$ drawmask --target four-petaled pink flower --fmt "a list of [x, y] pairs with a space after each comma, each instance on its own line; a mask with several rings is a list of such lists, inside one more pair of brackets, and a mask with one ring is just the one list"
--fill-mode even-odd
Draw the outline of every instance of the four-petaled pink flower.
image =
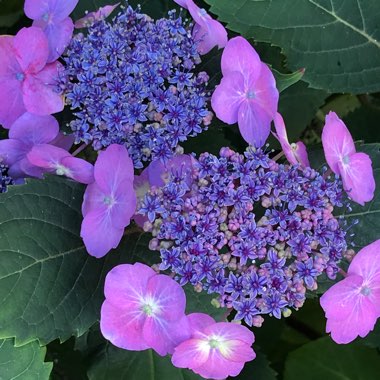
[[49, 46], [49, 51], [48, 62], [52, 62], [56, 60], [61, 56], [71, 39], [74, 28], [73, 22], [69, 16], [76, 6], [79, 0], [25, 0], [24, 10], [27, 17], [34, 20], [33, 25], [42, 29], [45, 33], [47, 37]]
[[112, 144], [104, 151], [100, 152], [94, 167], [94, 174], [95, 182], [89, 185], [85, 191], [82, 212], [84, 218], [81, 229], [81, 235], [89, 254], [99, 258], [108, 253], [112, 248], [116, 248], [120, 241], [123, 235], [125, 227], [130, 224], [130, 219], [134, 214], [136, 206], [136, 197], [133, 186], [134, 174], [134, 169], [132, 160], [131, 160], [125, 147], [117, 144]]
[[304, 143], [300, 141], [299, 142], [290, 144], [288, 140], [285, 124], [281, 114], [277, 113], [274, 119], [274, 122], [276, 133], [272, 133], [277, 139], [280, 143], [284, 154], [290, 164], [294, 165], [299, 164], [303, 167], [310, 167], [306, 147]]
[[47, 144], [40, 144], [33, 147], [31, 151], [27, 154], [27, 158], [32, 165], [44, 169], [44, 172], [51, 173], [61, 176], [65, 176], [83, 184], [90, 184], [94, 182], [93, 169], [93, 165], [82, 159], [74, 157], [64, 149], [59, 147]]
[[240, 373], [244, 366], [245, 362], [253, 360], [256, 355], [251, 347], [254, 341], [254, 335], [248, 328], [234, 323], [222, 322], [216, 323], [214, 319], [205, 314], [197, 313], [188, 315], [192, 334], [191, 338], [183, 342], [175, 348], [172, 358], [173, 365], [180, 368], [189, 368], [204, 378], [217, 379], [224, 379], [230, 376], [236, 376]]
[[372, 167], [372, 162], [369, 156], [364, 153], [356, 153], [355, 145], [349, 131], [341, 119], [334, 112], [330, 112], [326, 117], [326, 121], [322, 133], [322, 142], [326, 160], [330, 168], [335, 174], [339, 174], [342, 178], [344, 188], [348, 193], [349, 197], [354, 201], [362, 205], [367, 202], [373, 199], [375, 188], [375, 182]]
[[221, 65], [223, 77], [212, 96], [211, 103], [213, 109], [219, 119], [228, 124], [233, 124], [237, 122], [242, 136], [248, 143], [256, 147], [260, 147], [264, 144], [268, 137], [270, 132], [270, 125], [276, 114], [279, 96], [274, 77], [268, 66], [261, 61], [259, 56], [249, 42], [242, 37], [237, 37], [230, 40], [224, 50], [222, 57]]
[[227, 31], [221, 23], [213, 19], [205, 10], [198, 7], [193, 0], [173, 0], [178, 4], [188, 10], [195, 23], [192, 33], [194, 39], [198, 44], [197, 49], [200, 54], [206, 54], [216, 46], [222, 48], [226, 46], [228, 40]]
[[380, 317], [380, 240], [377, 240], [359, 251], [352, 261], [349, 267], [346, 278], [334, 285], [321, 297], [320, 302], [327, 318], [326, 331], [331, 333], [332, 339], [336, 342], [342, 344], [348, 343], [354, 340], [357, 336], [364, 337], [373, 329], [377, 319]]
[[152, 348], [161, 356], [173, 353], [174, 347], [184, 340], [190, 337], [189, 323], [184, 313], [186, 302], [184, 290], [177, 282], [168, 276], [158, 274], [148, 266], [137, 263], [133, 265], [127, 264], [116, 266], [107, 274], [104, 291], [106, 299], [101, 308], [101, 314], [100, 325], [103, 336], [116, 346], [124, 349], [138, 351]]
[[58, 62], [47, 64], [48, 52], [48, 42], [46, 37], [41, 29], [34, 27], [20, 29], [16, 36], [0, 36], [0, 122], [5, 128], [9, 128], [15, 120], [27, 111], [39, 115], [47, 115], [62, 111], [64, 106], [63, 97], [56, 92], [55, 88], [62, 65]]
[[97, 11], [88, 13], [88, 14], [75, 22], [75, 28], [83, 28], [91, 26], [92, 24], [96, 22], [104, 19], [108, 17], [114, 10], [114, 9], [118, 7], [120, 3], [118, 3], [114, 5], [107, 5], [103, 7], [100, 7]]
[[9, 166], [9, 173], [13, 178], [36, 177], [41, 178], [44, 170], [34, 165], [28, 160], [27, 155], [36, 144], [53, 144], [59, 135], [59, 126], [57, 121], [53, 116], [49, 115], [42, 116], [26, 113], [21, 116], [13, 123], [9, 132], [9, 139], [0, 140], [0, 162]]

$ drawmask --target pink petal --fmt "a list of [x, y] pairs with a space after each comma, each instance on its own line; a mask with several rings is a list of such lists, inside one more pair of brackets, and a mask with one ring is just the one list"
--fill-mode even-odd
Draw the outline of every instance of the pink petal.
[[358, 301], [361, 297], [360, 290], [363, 283], [363, 277], [353, 274], [335, 284], [324, 293], [320, 299], [320, 303], [325, 312], [327, 318], [343, 319], [353, 312]]
[[310, 167], [309, 159], [308, 158], [307, 149], [304, 143], [302, 142], [297, 142], [296, 145], [296, 149], [294, 153], [297, 160], [301, 165], [303, 167]]
[[52, 14], [53, 14], [53, 18], [54, 22], [61, 21], [69, 16], [73, 11], [77, 5], [79, 0], [67, 0], [63, 1], [59, 0], [53, 1], [55, 0], [50, 0], [52, 5], [51, 5], [50, 9]]
[[181, 343], [176, 347], [173, 355], [171, 360], [173, 365], [179, 368], [187, 368], [191, 369], [196, 368], [207, 362], [210, 352], [210, 346], [207, 345], [203, 339], [190, 339]]
[[187, 317], [189, 321], [192, 334], [195, 334], [200, 332], [204, 336], [202, 332], [206, 327], [212, 325], [216, 323], [214, 319], [210, 316], [206, 314], [202, 313], [192, 313], [187, 316]]
[[344, 157], [347, 157], [356, 152], [354, 143], [351, 134], [345, 125], [334, 112], [330, 112], [326, 117], [326, 121], [322, 133], [322, 142], [326, 160], [332, 171], [336, 174], [340, 174], [338, 163], [342, 161]]
[[254, 146], [258, 148], [264, 145], [270, 133], [270, 127], [271, 119], [265, 111], [258, 105], [247, 99], [240, 105], [238, 115], [238, 123], [240, 132], [245, 141]]
[[62, 111], [64, 107], [64, 101], [62, 96], [57, 93], [55, 89], [59, 76], [58, 76], [62, 66], [57, 62], [55, 62], [46, 66], [41, 72], [35, 75], [31, 75], [27, 76], [23, 84], [24, 103], [29, 112], [40, 115], [46, 115], [56, 113]]
[[70, 157], [70, 153], [69, 153], [63, 149], [47, 144], [40, 144], [34, 146], [28, 154], [27, 157], [31, 164], [42, 168], [54, 170], [60, 165], [62, 159], [66, 157]]
[[5, 128], [9, 129], [15, 121], [19, 117], [26, 112], [26, 110], [23, 99], [22, 90], [22, 86], [21, 82], [15, 79], [13, 80], [0, 80], [0, 123]]
[[191, 2], [193, 1], [191, 0], [175, 0], [173, 1], [182, 7], [186, 9], [187, 9], [187, 3], [188, 1]]
[[98, 11], [88, 13], [87, 15], [80, 19], [75, 22], [75, 28], [84, 28], [89, 26], [93, 24], [94, 22], [107, 18], [114, 10], [116, 8], [121, 4], [119, 3], [118, 3], [114, 5], [107, 5], [98, 9]]
[[226, 45], [228, 40], [227, 36], [227, 32], [223, 25], [219, 22], [215, 20], [211, 19], [206, 22], [204, 27], [199, 25], [200, 24], [195, 24], [192, 33], [193, 38], [198, 44], [197, 49], [199, 54], [203, 55], [208, 53], [215, 47], [222, 48]]
[[93, 184], [88, 185], [85, 192], [82, 205], [82, 215], [85, 217], [89, 212], [99, 210], [97, 209], [102, 208], [104, 212], [108, 209], [108, 206], [104, 203], [104, 199], [106, 195], [100, 188], [96, 183], [91, 183]]
[[25, 157], [28, 150], [28, 148], [25, 144], [18, 140], [12, 139], [5, 139], [0, 141], [0, 163], [3, 163], [9, 166], [13, 165], [15, 163]]
[[[93, 165], [82, 159], [69, 156], [71, 157], [66, 157], [61, 160], [61, 165], [67, 168], [71, 172], [67, 176], [80, 183], [86, 184], [90, 184], [94, 182], [93, 170]], [[56, 149], [61, 149], [60, 147]]]
[[101, 309], [100, 328], [103, 336], [115, 346], [128, 350], [141, 351], [150, 348], [148, 344], [144, 341], [142, 331], [143, 324], [145, 317], [141, 312], [124, 308], [117, 307], [110, 303], [106, 300], [103, 304]]
[[211, 104], [212, 108], [219, 119], [228, 124], [235, 124], [238, 120], [238, 114], [239, 108], [245, 98], [246, 100], [245, 94], [244, 79], [241, 73], [237, 72], [230, 72], [228, 75], [223, 77], [220, 84], [216, 88], [213, 94], [212, 93]]
[[294, 152], [288, 140], [286, 129], [284, 121], [282, 117], [279, 113], [276, 113], [274, 120], [274, 124], [276, 132], [277, 133], [273, 133], [277, 140], [279, 141], [284, 154], [287, 159], [289, 163], [294, 165], [298, 163], [295, 157]]
[[66, 135], [64, 133], [60, 132], [59, 133], [56, 138], [52, 141], [51, 140], [51, 144], [66, 150], [69, 151], [74, 143], [75, 139], [75, 138], [72, 134]]
[[8, 137], [22, 141], [29, 146], [32, 146], [36, 144], [40, 144], [49, 143], [55, 139], [59, 132], [59, 125], [57, 120], [52, 115], [37, 115], [26, 112], [17, 119], [11, 127]]
[[[68, 17], [57, 23], [48, 24], [44, 29], [44, 31], [48, 39], [49, 49], [49, 53], [47, 61], [48, 63], [53, 62], [59, 58], [63, 53], [69, 44], [71, 40], [74, 28], [74, 25], [72, 19]], [[37, 23], [32, 24], [36, 25]]]
[[227, 322], [219, 322], [208, 326], [204, 329], [204, 333], [210, 336], [214, 335], [222, 337], [225, 340], [239, 340], [245, 343], [249, 346], [253, 345], [254, 339], [254, 335], [247, 327], [233, 323]]
[[378, 277], [380, 273], [380, 240], [376, 240], [376, 241], [368, 245], [360, 250], [354, 257], [348, 269], [348, 274], [354, 274], [362, 276], [365, 280], [371, 282], [372, 279]]
[[30, 27], [28, 28], [22, 28], [13, 39], [13, 47], [18, 61], [22, 69], [25, 73], [34, 74], [42, 70], [46, 64], [48, 56], [48, 42], [44, 32], [40, 28], [34, 27]]
[[243, 341], [237, 339], [233, 339], [223, 343], [219, 349], [221, 355], [228, 361], [244, 363], [255, 359], [256, 355], [251, 346]]
[[239, 71], [245, 78], [249, 78], [249, 83], [254, 83], [259, 77], [262, 65], [259, 55], [248, 41], [242, 37], [238, 36], [229, 40], [223, 52], [221, 63], [222, 72], [224, 76], [234, 71]]
[[338, 166], [342, 177], [344, 189], [348, 192], [348, 196], [354, 201], [362, 205], [366, 202], [372, 201], [376, 185], [375, 183], [372, 166], [372, 162], [369, 156], [364, 153], [355, 153], [348, 157], [346, 156], [347, 163], [342, 162], [338, 162]]
[[168, 321], [174, 321], [180, 319], [184, 315], [186, 303], [186, 297], [183, 288], [174, 280], [166, 275], [157, 275], [149, 279], [147, 290], [147, 294], [156, 299], [159, 304], [160, 310], [158, 313], [159, 317]]
[[108, 301], [115, 306], [121, 306], [126, 303], [136, 303], [140, 304], [141, 298], [146, 295], [149, 280], [153, 277], [157, 276], [157, 273], [149, 266], [139, 263], [132, 264], [122, 264], [115, 267], [107, 274], [105, 282], [104, 291], [105, 296]]
[[33, 20], [37, 19], [42, 18], [43, 15], [49, 12], [49, 0], [25, 0], [24, 7], [24, 11], [26, 16], [31, 19]]
[[21, 177], [25, 177], [25, 176], [43, 179], [43, 174], [47, 171], [42, 168], [35, 166], [25, 157], [16, 164], [11, 166], [9, 173], [13, 178], [14, 176], [15, 171], [18, 171], [18, 176]]
[[[96, 182], [104, 192], [110, 194], [116, 192], [119, 188], [121, 182], [128, 181], [133, 183], [134, 175], [134, 168], [131, 160], [125, 147], [117, 144], [112, 144], [104, 151], [100, 152], [95, 165], [95, 169], [94, 173]], [[112, 164], [112, 170], [109, 169]]]
[[84, 218], [81, 228], [81, 237], [82, 237], [87, 250], [89, 254], [98, 258], [105, 256], [112, 248], [116, 248], [119, 244], [122, 238], [125, 229], [114, 227], [108, 213], [101, 209], [89, 212]]
[[236, 376], [240, 373], [244, 366], [244, 362], [236, 362], [230, 361], [224, 358], [217, 349], [215, 349], [210, 351], [209, 357], [207, 361], [201, 365], [197, 367], [192, 369], [194, 372], [205, 378], [218, 379], [224, 379], [230, 376]]
[[14, 37], [12, 36], [0, 36], [0, 82], [6, 79], [16, 79], [15, 76], [18, 73], [23, 72], [18, 62], [14, 53], [13, 47], [13, 43]]
[[[168, 320], [152, 317], [147, 317], [144, 324], [143, 330], [143, 334], [145, 342], [160, 355], [163, 356], [173, 353], [176, 346], [177, 346], [184, 341], [190, 338], [190, 329], [188, 321], [185, 315], [175, 321], [166, 321]], [[149, 280], [152, 281], [154, 277]]]

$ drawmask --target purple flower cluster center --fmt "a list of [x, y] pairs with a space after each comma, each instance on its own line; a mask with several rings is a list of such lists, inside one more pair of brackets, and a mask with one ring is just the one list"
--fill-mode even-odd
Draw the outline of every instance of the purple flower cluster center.
[[329, 278], [334, 278], [338, 270], [338, 264], [347, 248], [345, 224], [332, 215], [334, 207], [342, 207], [346, 204], [340, 179], [322, 175], [313, 169], [275, 163], [262, 149], [248, 148], [244, 155], [236, 153], [228, 148], [223, 148], [219, 157], [206, 153], [201, 154], [193, 169], [186, 171], [172, 169], [171, 180], [162, 188], [152, 188], [141, 202], [140, 213], [147, 215], [149, 220], [143, 227], [154, 235], [149, 248], [160, 251], [162, 263], [159, 269], [172, 271], [181, 285], [191, 283], [196, 289], [219, 294], [220, 304], [238, 311], [234, 319], [243, 320], [249, 325], [260, 325], [263, 314], [270, 314], [278, 318], [288, 309], [301, 307], [305, 300], [306, 289], [315, 290], [317, 286], [316, 278], [325, 272]]
[[5, 193], [7, 190], [8, 186], [13, 184], [13, 180], [8, 174], [8, 166], [1, 164], [0, 165], [0, 193]]
[[112, 22], [102, 21], [97, 22], [88, 29], [88, 35], [78, 34], [73, 38], [65, 57], [67, 82], [65, 86], [66, 99], [75, 111], [76, 119], [69, 124], [76, 137], [76, 143], [91, 143], [96, 150], [103, 149], [113, 143], [122, 144], [126, 146], [136, 168], [143, 168], [143, 162], [158, 158], [164, 160], [170, 158], [179, 143], [202, 132], [209, 119], [209, 112], [206, 105], [207, 97], [205, 89], [209, 77], [203, 72], [197, 74], [193, 71], [200, 60], [196, 44], [184, 24], [181, 17], [176, 16], [175, 12], [169, 12], [168, 18], [155, 21], [128, 6], [114, 18]]

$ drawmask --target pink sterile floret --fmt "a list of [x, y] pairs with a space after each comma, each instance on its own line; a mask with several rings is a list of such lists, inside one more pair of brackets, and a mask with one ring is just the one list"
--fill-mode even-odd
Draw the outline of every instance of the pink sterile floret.
[[187, 9], [192, 17], [195, 23], [192, 33], [194, 39], [198, 44], [197, 49], [200, 54], [206, 54], [217, 46], [221, 48], [225, 47], [228, 41], [227, 32], [223, 25], [219, 22], [213, 19], [205, 10], [198, 7], [193, 0], [175, 0], [179, 5]]
[[186, 302], [184, 290], [177, 282], [168, 276], [158, 274], [149, 267], [139, 263], [132, 265], [126, 264], [115, 267], [108, 273], [105, 283], [105, 295], [106, 299], [102, 306], [100, 325], [103, 336], [116, 346], [124, 349], [138, 351], [152, 348], [161, 356], [173, 353], [174, 347], [184, 340], [190, 338], [190, 330], [189, 323], [184, 313]]
[[74, 27], [73, 21], [68, 17], [76, 6], [79, 0], [25, 0], [24, 10], [27, 17], [34, 20], [33, 25], [42, 29], [45, 33], [47, 37], [49, 46], [49, 51], [48, 62], [53, 62], [61, 56], [71, 39]]
[[326, 117], [326, 121], [322, 133], [322, 142], [326, 160], [330, 168], [335, 174], [339, 174], [342, 178], [344, 188], [348, 193], [349, 197], [354, 201], [362, 205], [367, 202], [373, 199], [376, 184], [374, 178], [372, 167], [372, 162], [369, 156], [364, 153], [356, 153], [355, 146], [351, 134], [343, 122], [334, 112], [330, 112]]
[[299, 164], [303, 167], [310, 167], [306, 147], [303, 142], [299, 142], [290, 144], [288, 138], [284, 121], [280, 113], [276, 113], [274, 120], [274, 122], [276, 133], [272, 133], [277, 139], [280, 143], [283, 151], [289, 163], [294, 165]]
[[82, 159], [74, 157], [68, 152], [66, 150], [59, 147], [47, 144], [41, 144], [34, 146], [27, 156], [30, 163], [45, 170], [45, 172], [52, 173], [62, 176], [65, 176], [83, 184], [89, 184], [94, 182], [93, 169], [93, 165]]
[[104, 151], [100, 152], [94, 167], [94, 174], [95, 182], [89, 185], [85, 191], [82, 212], [84, 219], [82, 223], [81, 234], [88, 252], [90, 254], [96, 257], [102, 257], [113, 248], [117, 247], [123, 235], [125, 227], [130, 224], [130, 219], [134, 214], [136, 206], [136, 197], [133, 186], [134, 170], [133, 164], [125, 147], [117, 144], [112, 144]]
[[235, 37], [228, 42], [223, 52], [221, 64], [223, 78], [212, 95], [211, 104], [218, 118], [228, 124], [238, 123], [241, 135], [248, 143], [256, 147], [260, 147], [264, 144], [268, 137], [270, 132], [270, 125], [276, 114], [279, 96], [274, 77], [268, 66], [261, 61], [257, 53], [247, 40], [242, 37]]
[[83, 28], [91, 26], [94, 23], [98, 21], [102, 20], [106, 18], [118, 7], [120, 3], [118, 3], [114, 5], [107, 5], [103, 7], [100, 7], [97, 11], [88, 13], [88, 14], [75, 22], [75, 28]]
[[378, 240], [359, 251], [349, 266], [347, 277], [333, 286], [321, 297], [320, 302], [327, 318], [326, 331], [331, 333], [332, 339], [338, 343], [348, 343], [354, 340], [357, 336], [364, 337], [373, 329], [377, 319], [380, 317], [380, 240]]
[[214, 319], [205, 314], [198, 313], [188, 315], [192, 334], [191, 338], [183, 342], [175, 348], [172, 358], [173, 365], [180, 368], [189, 368], [204, 378], [217, 379], [224, 379], [230, 376], [236, 376], [240, 373], [244, 366], [245, 362], [253, 360], [256, 355], [251, 347], [254, 341], [254, 335], [248, 328], [234, 323], [222, 322], [216, 323]]
[[58, 94], [55, 89], [62, 65], [58, 62], [47, 64], [48, 52], [48, 42], [46, 37], [41, 29], [34, 27], [20, 29], [16, 36], [0, 36], [0, 122], [4, 127], [9, 128], [15, 120], [27, 111], [34, 114], [43, 115], [47, 115], [62, 111], [64, 106], [63, 97]]

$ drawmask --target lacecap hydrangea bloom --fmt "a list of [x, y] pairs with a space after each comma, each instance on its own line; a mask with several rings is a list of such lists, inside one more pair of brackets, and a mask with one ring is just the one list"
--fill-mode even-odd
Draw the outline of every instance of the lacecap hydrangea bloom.
[[332, 215], [333, 210], [347, 205], [340, 180], [335, 177], [325, 177], [309, 167], [303, 168], [298, 165], [280, 164], [274, 161], [263, 150], [250, 147], [243, 156], [226, 147], [222, 149], [219, 157], [203, 152], [190, 170], [178, 165], [178, 172], [173, 167], [170, 172], [170, 179], [163, 187], [153, 187], [145, 196], [138, 207], [140, 213], [148, 217], [143, 229], [152, 233], [151, 249], [160, 251], [161, 259], [160, 269], [172, 271], [181, 285], [188, 283], [193, 284], [198, 291], [202, 290], [219, 295], [220, 305], [237, 310], [235, 319], [244, 321], [249, 325], [261, 325], [264, 313], [280, 318], [283, 311], [287, 316], [291, 308], [300, 308], [304, 302], [306, 290], [316, 290], [317, 278], [323, 273], [333, 280], [338, 270], [338, 264], [347, 248], [345, 224]]
[[168, 17], [156, 21], [129, 6], [122, 9], [112, 21], [101, 20], [90, 26], [86, 35], [78, 34], [74, 37], [64, 57], [67, 77], [64, 93], [68, 103], [74, 111], [75, 118], [70, 124], [76, 138], [76, 143], [84, 142], [91, 145], [98, 151], [114, 143], [125, 145], [136, 168], [142, 168], [145, 161], [156, 159], [166, 160], [172, 156], [178, 144], [203, 131], [209, 122], [210, 114], [206, 106], [207, 96], [205, 87], [208, 80], [207, 74], [203, 72], [197, 73], [195, 69], [200, 60], [197, 50], [197, 45], [180, 16], [176, 16], [175, 12], [169, 12]]
[[13, 184], [13, 180], [8, 174], [8, 167], [5, 165], [0, 163], [0, 193], [3, 193], [7, 191], [8, 187], [8, 186]]

